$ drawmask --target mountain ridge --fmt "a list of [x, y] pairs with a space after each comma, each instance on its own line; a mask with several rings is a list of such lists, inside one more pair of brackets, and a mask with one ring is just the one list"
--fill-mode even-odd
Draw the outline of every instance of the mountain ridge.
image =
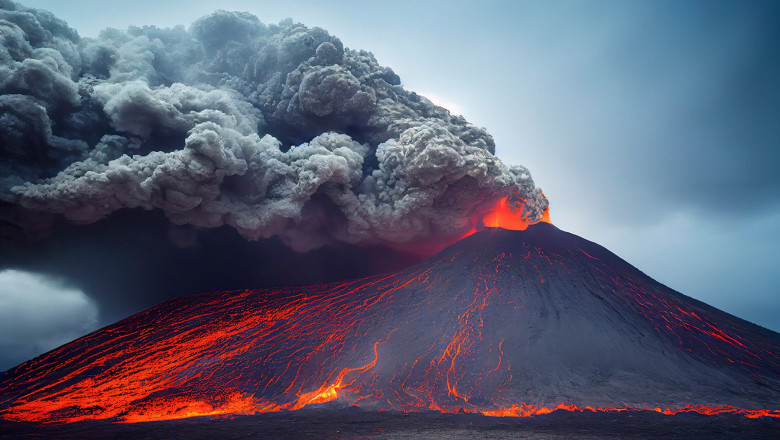
[[780, 334], [735, 317], [661, 285], [602, 246], [542, 223], [521, 231], [488, 229], [465, 238], [427, 260], [395, 273], [324, 285], [190, 295], [177, 298], [100, 330], [21, 365], [0, 375], [0, 418], [22, 421], [105, 419], [133, 422], [205, 415], [291, 410], [322, 404], [405, 411], [478, 412], [489, 415], [532, 415], [562, 409], [691, 411], [707, 413], [727, 411], [753, 416], [780, 415], [775, 407], [780, 396]]

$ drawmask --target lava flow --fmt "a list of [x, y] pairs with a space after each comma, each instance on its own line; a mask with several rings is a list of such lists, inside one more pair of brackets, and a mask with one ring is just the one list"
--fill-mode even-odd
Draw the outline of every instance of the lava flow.
[[[357, 406], [376, 410], [466, 412], [497, 416], [529, 416], [557, 411], [614, 411], [649, 410], [669, 414], [682, 412], [743, 414], [748, 417], [780, 417], [780, 335], [737, 318], [662, 286], [602, 247], [543, 222], [518, 231], [489, 228], [456, 243], [430, 259], [398, 273], [321, 286], [199, 294], [174, 299], [63, 346], [0, 375], [0, 417], [12, 421], [67, 422], [89, 419], [135, 422], [221, 414], [245, 414], [298, 409], [311, 405]], [[495, 220], [504, 228], [506, 218], [497, 213]]]

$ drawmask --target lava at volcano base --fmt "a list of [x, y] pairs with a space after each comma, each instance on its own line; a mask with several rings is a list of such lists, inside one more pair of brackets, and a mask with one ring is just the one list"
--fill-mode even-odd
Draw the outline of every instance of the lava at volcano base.
[[293, 410], [321, 403], [381, 410], [463, 412], [500, 416], [525, 416], [556, 411], [617, 411], [649, 409], [661, 412], [738, 413], [749, 417], [780, 416], [780, 335], [734, 317], [659, 284], [602, 247], [542, 222], [523, 231], [490, 229], [471, 235], [422, 263], [398, 273], [321, 286], [200, 294], [174, 299], [77, 340], [0, 375], [0, 416], [6, 420], [55, 422], [100, 419], [133, 422], [222, 414], [241, 414]]

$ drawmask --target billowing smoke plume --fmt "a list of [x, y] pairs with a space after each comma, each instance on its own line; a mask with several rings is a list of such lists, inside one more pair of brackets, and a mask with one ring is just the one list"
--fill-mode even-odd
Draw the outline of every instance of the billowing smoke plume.
[[288, 20], [268, 26], [250, 14], [220, 11], [196, 21], [191, 27], [106, 29], [98, 39], [82, 38], [62, 21], [45, 12], [0, 0], [0, 197], [6, 206], [57, 214], [77, 223], [92, 223], [122, 208], [161, 209], [173, 223], [215, 228], [227, 223], [251, 240], [276, 235], [300, 251], [331, 241], [402, 244], [432, 237], [456, 234], [473, 226], [475, 214], [489, 201], [511, 192], [526, 200], [524, 215], [536, 222], [548, 203], [523, 166], [508, 167], [494, 156], [494, 143], [490, 134], [401, 86], [399, 77], [389, 68], [380, 66], [369, 52], [345, 49], [339, 39], [318, 28], [308, 28]]

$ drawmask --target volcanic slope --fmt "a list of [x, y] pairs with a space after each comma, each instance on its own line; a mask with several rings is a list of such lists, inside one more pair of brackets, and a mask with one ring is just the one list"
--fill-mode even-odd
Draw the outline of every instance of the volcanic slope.
[[406, 411], [423, 410], [480, 412], [489, 415], [525, 415], [545, 413], [557, 409], [654, 409], [662, 411], [735, 412], [751, 416], [780, 416], [780, 335], [742, 320], [665, 287], [600, 246], [541, 222], [523, 231], [487, 229], [462, 240], [424, 262], [398, 273], [321, 286], [201, 294], [176, 298], [79, 339], [3, 373], [0, 377], [0, 418], [18, 421], [67, 421], [105, 419], [132, 422], [206, 415], [269, 412], [324, 403]]

